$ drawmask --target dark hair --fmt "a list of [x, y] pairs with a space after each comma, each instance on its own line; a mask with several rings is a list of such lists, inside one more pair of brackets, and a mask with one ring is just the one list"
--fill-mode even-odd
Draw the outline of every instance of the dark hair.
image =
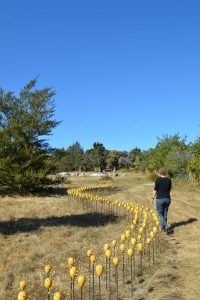
[[157, 170], [158, 174], [163, 175], [165, 175], [165, 169], [161, 167], [162, 168], [158, 168]]

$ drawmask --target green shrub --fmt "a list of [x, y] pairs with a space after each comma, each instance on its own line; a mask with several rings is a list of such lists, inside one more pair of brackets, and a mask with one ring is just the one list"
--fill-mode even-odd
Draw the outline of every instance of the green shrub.
[[64, 184], [71, 184], [73, 182], [68, 178], [64, 178]]
[[133, 170], [135, 173], [138, 173], [140, 169], [139, 170], [139, 166], [135, 166]]
[[120, 171], [123, 173], [129, 172], [133, 172], [135, 170], [132, 168], [120, 168]]
[[154, 173], [150, 173], [147, 178], [148, 178], [148, 180], [152, 181], [156, 181], [154, 180], [158, 177], [157, 176], [155, 172]]
[[103, 176], [98, 180], [103, 181], [113, 181], [113, 178], [111, 176], [107, 175]]

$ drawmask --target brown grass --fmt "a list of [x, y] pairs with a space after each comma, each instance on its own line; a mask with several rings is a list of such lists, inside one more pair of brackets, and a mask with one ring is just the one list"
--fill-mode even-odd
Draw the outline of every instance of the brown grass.
[[[66, 258], [74, 256], [81, 272], [85, 272], [87, 263], [86, 250], [92, 246], [98, 258], [104, 244], [115, 238], [118, 239], [120, 235], [126, 228], [127, 220], [121, 217], [116, 218], [108, 214], [96, 214], [86, 211], [63, 195], [63, 185], [62, 192], [59, 196], [59, 188], [57, 195], [50, 197], [6, 197], [0, 199], [0, 287], [0, 300], [15, 300], [18, 292], [18, 284], [21, 279], [25, 279], [28, 283], [27, 290], [32, 299], [40, 300], [45, 299], [43, 284], [44, 275], [43, 271], [45, 264], [51, 264], [53, 268], [54, 291], [61, 289], [68, 298], [69, 288], [69, 278]], [[171, 225], [171, 235], [162, 237], [166, 247], [154, 268], [145, 272], [143, 277], [138, 277], [134, 283], [134, 300], [171, 300], [175, 299], [198, 300], [200, 293], [200, 256], [199, 191], [193, 187], [174, 183], [172, 194], [172, 202], [169, 213], [169, 221]], [[113, 179], [114, 188], [109, 192], [104, 192], [109, 198], [132, 201], [151, 207], [150, 196], [153, 186], [142, 174], [129, 174], [125, 177], [117, 177]], [[79, 178], [73, 177], [71, 186], [80, 186], [99, 183], [99, 179], [89, 177]], [[129, 279], [124, 288], [120, 282], [120, 299], [131, 299]], [[113, 286], [113, 292], [112, 299], [116, 299]], [[104, 293], [102, 298], [107, 299]], [[86, 294], [84, 299], [88, 299]]]

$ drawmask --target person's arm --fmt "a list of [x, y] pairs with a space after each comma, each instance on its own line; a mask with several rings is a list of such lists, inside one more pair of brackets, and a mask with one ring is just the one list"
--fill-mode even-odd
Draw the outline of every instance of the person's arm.
[[154, 200], [156, 196], [156, 192], [155, 189], [152, 193], [151, 200], [152, 205], [154, 202]]
[[152, 198], [151, 196], [152, 200], [154, 200], [156, 195], [156, 191], [155, 189], [152, 193]]
[[155, 182], [154, 191], [152, 193], [152, 198], [151, 196], [152, 202], [153, 202], [155, 198], [157, 193], [158, 185], [157, 178]]

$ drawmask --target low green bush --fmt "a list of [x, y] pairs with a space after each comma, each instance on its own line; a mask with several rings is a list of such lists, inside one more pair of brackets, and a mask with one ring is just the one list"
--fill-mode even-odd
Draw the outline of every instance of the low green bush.
[[134, 172], [134, 169], [132, 168], [120, 168], [120, 171], [123, 173], [130, 172]]
[[108, 175], [104, 175], [106, 176], [102, 176], [100, 179], [100, 181], [113, 181], [113, 178], [110, 176]]
[[158, 177], [157, 176], [155, 172], [153, 173], [148, 174], [148, 177], [147, 175], [148, 180], [152, 181], [156, 181], [154, 180]]

